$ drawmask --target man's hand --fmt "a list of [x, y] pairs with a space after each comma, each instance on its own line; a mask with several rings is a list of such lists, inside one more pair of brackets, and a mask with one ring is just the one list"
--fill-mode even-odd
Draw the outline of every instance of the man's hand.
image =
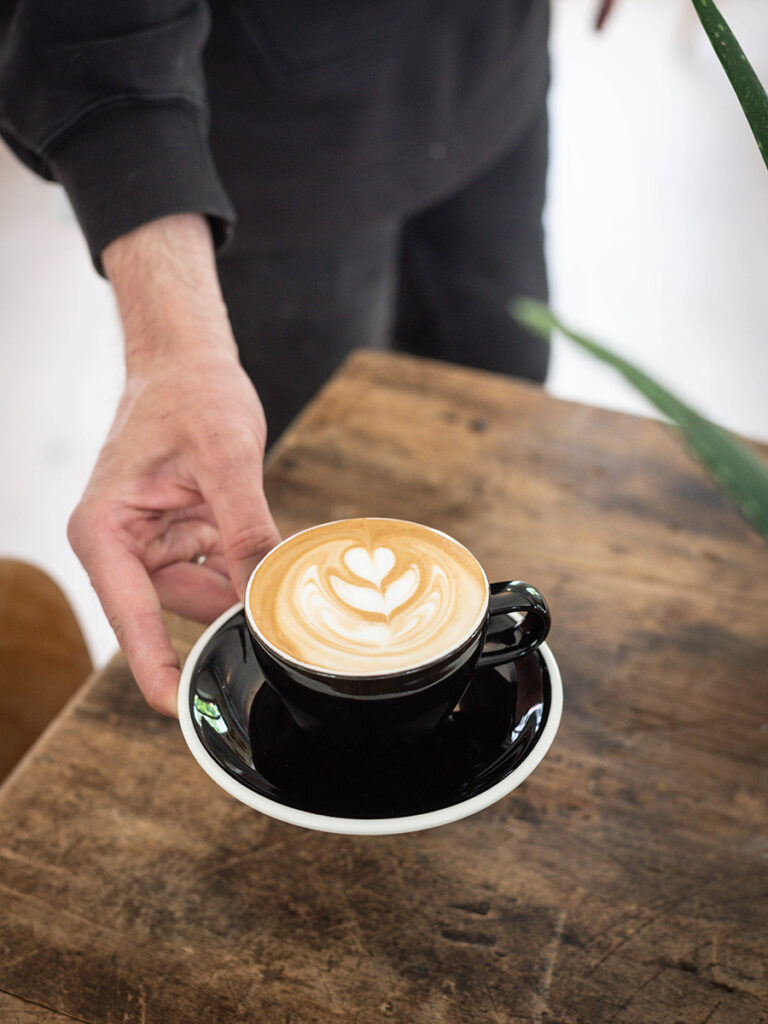
[[[262, 489], [262, 463], [267, 431], [260, 401], [239, 363], [218, 290], [208, 230], [203, 218], [183, 215], [151, 223], [112, 244], [104, 253], [104, 266], [114, 286], [126, 334], [126, 386], [111, 429], [82, 500], [70, 519], [69, 534], [72, 546], [85, 567], [139, 685], [152, 708], [174, 715], [180, 665], [162, 623], [161, 607], [207, 623], [243, 596], [250, 571], [279, 538]], [[197, 555], [207, 555], [204, 566], [192, 562]]]

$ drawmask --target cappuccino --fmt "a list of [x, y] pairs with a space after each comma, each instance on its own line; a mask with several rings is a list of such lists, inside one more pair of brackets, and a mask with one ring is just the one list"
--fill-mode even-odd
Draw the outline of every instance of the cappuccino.
[[468, 550], [447, 535], [422, 525], [393, 519], [359, 518], [316, 526], [285, 540], [268, 554], [253, 573], [246, 597], [252, 623], [261, 641], [282, 657], [317, 670], [340, 675], [364, 676], [405, 671], [432, 662], [452, 652], [481, 628], [488, 610], [489, 588], [483, 568]]

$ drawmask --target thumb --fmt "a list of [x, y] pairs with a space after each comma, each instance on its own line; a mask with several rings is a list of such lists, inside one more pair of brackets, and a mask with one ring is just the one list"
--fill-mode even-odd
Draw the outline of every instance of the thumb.
[[273, 519], [260, 480], [255, 484], [227, 481], [226, 485], [214, 485], [206, 496], [219, 529], [228, 572], [239, 599], [243, 600], [247, 583], [252, 571], [265, 554], [280, 542], [281, 538]]

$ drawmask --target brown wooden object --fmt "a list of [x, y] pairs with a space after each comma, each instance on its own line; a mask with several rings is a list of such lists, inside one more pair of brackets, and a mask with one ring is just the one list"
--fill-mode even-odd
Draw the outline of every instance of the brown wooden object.
[[56, 583], [41, 569], [17, 559], [1, 558], [0, 563], [0, 782], [92, 671], [92, 663], [82, 632], [68, 600]]
[[[659, 423], [555, 400], [535, 388], [478, 372], [372, 353], [355, 355], [280, 443], [270, 460], [266, 486], [283, 531], [342, 516], [377, 514], [412, 518], [447, 530], [474, 549], [492, 578], [527, 577], [550, 597], [555, 624], [550, 640], [565, 679], [565, 709], [560, 732], [547, 758], [516, 792], [472, 818], [430, 832], [360, 839], [310, 832], [266, 818], [230, 799], [203, 774], [185, 748], [177, 726], [146, 708], [120, 656], [93, 678], [0, 792], [0, 993], [0, 1019], [58, 1023], [58, 1013], [86, 1024], [330, 1024], [435, 1024], [760, 1024], [768, 1021], [768, 684], [768, 552], [668, 429]], [[172, 629], [182, 650], [195, 633], [177, 621]]]

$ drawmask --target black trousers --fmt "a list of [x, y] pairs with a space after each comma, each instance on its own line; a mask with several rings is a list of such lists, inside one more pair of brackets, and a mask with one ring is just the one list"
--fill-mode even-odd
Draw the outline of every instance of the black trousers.
[[387, 348], [543, 381], [548, 365], [549, 345], [520, 328], [509, 316], [509, 302], [520, 295], [546, 299], [547, 287], [542, 220], [547, 162], [547, 116], [545, 103], [511, 152], [452, 195], [413, 216], [363, 226], [353, 234], [308, 246], [268, 252], [247, 245], [248, 225], [239, 224], [237, 245], [219, 258], [219, 276], [243, 365], [251, 377], [265, 407], [271, 444], [353, 347]]

